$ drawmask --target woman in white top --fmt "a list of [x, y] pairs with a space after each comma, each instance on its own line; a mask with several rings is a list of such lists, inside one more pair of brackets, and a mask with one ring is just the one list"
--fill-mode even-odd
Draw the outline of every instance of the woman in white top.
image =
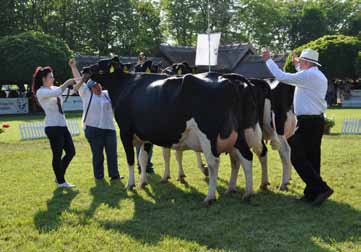
[[[68, 130], [65, 117], [63, 112], [62, 105], [63, 101], [62, 96], [63, 91], [69, 86], [75, 84], [75, 80], [71, 79], [67, 81], [62, 85], [58, 87], [54, 86], [54, 81], [53, 70], [49, 67], [37, 67], [33, 75], [32, 88], [33, 94], [45, 113], [45, 132], [49, 140], [51, 147], [53, 156], [52, 163], [53, 169], [56, 177], [56, 181], [59, 187], [68, 188], [75, 186], [66, 182], [64, 177], [68, 166], [75, 154], [75, 150], [71, 135]], [[65, 153], [64, 157], [62, 157], [64, 151]]]
[[[118, 169], [117, 152], [117, 144], [115, 126], [114, 127], [112, 105], [107, 91], [103, 90], [101, 84], [95, 82], [90, 79], [86, 84], [82, 81], [75, 85], [74, 88], [78, 91], [83, 103], [83, 125], [85, 129], [85, 135], [90, 145], [92, 153], [93, 172], [95, 179], [104, 179], [104, 148], [107, 158], [108, 170], [108, 174], [111, 180], [116, 180], [121, 179]], [[72, 58], [69, 62], [74, 78], [80, 78], [80, 74], [76, 66], [76, 61]]]

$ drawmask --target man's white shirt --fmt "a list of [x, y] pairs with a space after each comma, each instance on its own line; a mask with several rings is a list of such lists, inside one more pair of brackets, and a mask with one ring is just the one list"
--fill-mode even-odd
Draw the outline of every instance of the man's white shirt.
[[270, 71], [278, 81], [291, 85], [296, 86], [295, 91], [293, 105], [294, 103], [294, 111], [296, 115], [319, 115], [325, 112], [327, 108], [327, 103], [325, 99], [327, 91], [328, 85], [327, 79], [323, 73], [315, 66], [308, 69], [300, 71], [296, 73], [287, 73], [281, 70], [275, 62], [271, 58], [265, 62]]

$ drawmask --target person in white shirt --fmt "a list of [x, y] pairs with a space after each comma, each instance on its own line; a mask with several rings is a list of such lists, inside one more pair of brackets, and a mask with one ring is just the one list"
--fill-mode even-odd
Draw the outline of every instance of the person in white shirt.
[[[92, 153], [93, 173], [95, 178], [100, 180], [104, 178], [104, 149], [106, 153], [108, 168], [108, 174], [112, 181], [124, 178], [119, 175], [117, 155], [117, 146], [116, 133], [113, 118], [112, 104], [108, 93], [106, 90], [102, 90], [102, 85], [91, 80], [86, 83], [84, 78], [79, 82], [73, 87], [78, 91], [83, 103], [83, 114], [82, 119], [86, 137], [90, 145]], [[80, 78], [81, 76], [77, 68], [75, 59], [71, 59], [69, 62], [74, 78]]]
[[321, 179], [320, 168], [321, 145], [324, 126], [324, 113], [327, 108], [327, 104], [325, 99], [328, 85], [327, 79], [317, 66], [321, 66], [318, 61], [319, 55], [317, 51], [308, 48], [302, 51], [299, 58], [294, 52], [293, 57], [293, 61], [298, 73], [289, 73], [283, 72], [271, 58], [268, 50], [262, 51], [262, 56], [265, 61], [268, 68], [277, 80], [283, 83], [295, 86], [295, 91], [293, 104], [295, 113], [298, 120], [297, 129], [294, 135], [288, 140], [291, 148], [291, 160], [293, 165], [300, 176], [306, 184], [304, 195], [300, 200], [311, 203], [315, 206], [321, 205], [326, 199], [332, 195], [333, 190]]
[[[49, 140], [51, 147], [53, 156], [52, 160], [52, 164], [58, 186], [58, 187], [69, 188], [75, 186], [65, 181], [65, 173], [72, 159], [75, 155], [75, 149], [70, 132], [67, 127], [65, 116], [62, 107], [63, 100], [62, 98], [62, 94], [65, 89], [75, 83], [74, 79], [67, 80], [65, 83], [58, 87], [54, 86], [54, 81], [53, 70], [49, 67], [37, 67], [33, 75], [32, 86], [32, 91], [37, 101], [45, 112], [45, 132]], [[64, 157], [62, 157], [64, 151], [65, 153]]]

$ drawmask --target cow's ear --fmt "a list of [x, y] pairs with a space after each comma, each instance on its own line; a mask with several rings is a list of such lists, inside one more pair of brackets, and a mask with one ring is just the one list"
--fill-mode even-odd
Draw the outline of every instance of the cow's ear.
[[182, 75], [182, 68], [180, 67], [177, 72], [177, 75]]
[[109, 73], [112, 74], [115, 72], [115, 68], [114, 64], [110, 64]]
[[123, 70], [124, 73], [128, 73], [129, 71], [129, 66], [128, 65], [124, 65]]
[[109, 73], [112, 74], [116, 72], [122, 72], [123, 70], [123, 65], [121, 63], [115, 62], [111, 62], [111, 64], [109, 66]]

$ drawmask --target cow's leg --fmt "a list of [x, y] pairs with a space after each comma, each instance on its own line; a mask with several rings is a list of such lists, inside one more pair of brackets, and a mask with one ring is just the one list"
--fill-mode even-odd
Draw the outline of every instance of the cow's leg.
[[237, 148], [236, 152], [235, 152], [242, 165], [244, 171], [245, 177], [246, 186], [245, 189], [245, 193], [242, 198], [245, 200], [249, 200], [253, 194], [253, 183], [252, 164], [253, 156], [252, 152], [248, 149], [244, 149], [241, 155], [241, 153]]
[[185, 179], [184, 178], [186, 177], [184, 172], [182, 163], [183, 157], [183, 151], [179, 150], [177, 150], [176, 153], [176, 160], [178, 164], [178, 176], [177, 181], [180, 181], [182, 183], [186, 183]]
[[143, 143], [141, 146], [139, 156], [139, 161], [141, 169], [140, 181], [139, 186], [142, 189], [144, 189], [147, 184], [146, 171], [148, 161], [148, 157], [149, 145]]
[[274, 113], [271, 110], [271, 103], [269, 99], [265, 99], [264, 109], [263, 118], [263, 128], [265, 132], [269, 137], [271, 141], [271, 143], [272, 149], [277, 150], [281, 149], [280, 148], [280, 141], [278, 138], [278, 136], [275, 127], [272, 127], [272, 124], [275, 125], [274, 117]]
[[231, 170], [231, 174], [227, 191], [225, 192], [228, 194], [235, 193], [239, 191], [236, 189], [237, 183], [237, 179], [240, 166], [241, 162], [238, 155], [236, 153], [236, 149], [234, 149], [230, 154]]
[[201, 154], [200, 152], [195, 152], [197, 160], [198, 167], [205, 176], [208, 177], [209, 173], [208, 175], [208, 168], [204, 165], [202, 161]]
[[133, 139], [133, 135], [130, 133], [124, 133], [122, 130], [120, 134], [120, 135], [126, 155], [128, 166], [128, 171], [129, 175], [127, 189], [130, 190], [134, 188], [135, 186], [134, 166], [134, 152]]
[[268, 151], [264, 143], [263, 144], [263, 151], [261, 155], [259, 156], [258, 157], [261, 164], [262, 172], [261, 183], [260, 188], [263, 190], [267, 190], [268, 185], [270, 185], [268, 177], [268, 171], [267, 156]]
[[258, 155], [261, 155], [262, 153], [263, 148], [262, 141], [262, 132], [259, 123], [257, 123], [255, 127], [256, 128], [248, 128], [244, 130], [244, 133], [247, 145]]
[[198, 136], [200, 140], [202, 152], [204, 153], [207, 162], [209, 174], [209, 179], [208, 194], [204, 201], [208, 205], [212, 203], [212, 202], [216, 200], [216, 189], [218, 173], [219, 163], [219, 157], [217, 157], [213, 154], [212, 149], [211, 143], [206, 136], [206, 135], [199, 131]]
[[171, 150], [168, 148], [162, 148], [163, 150], [163, 158], [165, 163], [164, 164], [164, 174], [161, 180], [161, 183], [167, 183], [170, 178], [170, 160]]
[[288, 187], [287, 187], [290, 181], [291, 177], [291, 171], [292, 167], [291, 162], [291, 152], [290, 147], [287, 141], [285, 136], [280, 136], [281, 143], [281, 147], [279, 151], [280, 159], [281, 157], [283, 171], [282, 180], [280, 187], [280, 190], [288, 190]]

